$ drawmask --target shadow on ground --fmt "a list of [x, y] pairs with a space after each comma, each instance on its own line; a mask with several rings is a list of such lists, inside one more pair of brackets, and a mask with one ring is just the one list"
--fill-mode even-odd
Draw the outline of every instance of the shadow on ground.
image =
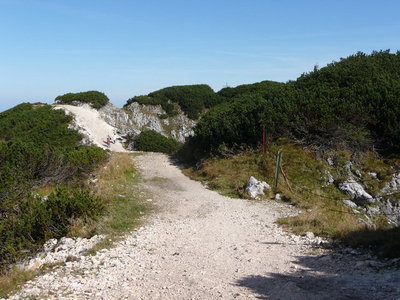
[[321, 255], [319, 256], [301, 256], [295, 257], [293, 263], [295, 267], [292, 272], [286, 274], [272, 273], [266, 273], [265, 276], [248, 276], [240, 279], [235, 283], [239, 286], [245, 287], [251, 290], [258, 295], [257, 299], [288, 299], [292, 300], [317, 299], [400, 299], [400, 271], [390, 270], [380, 270], [369, 267], [356, 267], [356, 261], [343, 256], [342, 260], [339, 256], [333, 259], [331, 256]]

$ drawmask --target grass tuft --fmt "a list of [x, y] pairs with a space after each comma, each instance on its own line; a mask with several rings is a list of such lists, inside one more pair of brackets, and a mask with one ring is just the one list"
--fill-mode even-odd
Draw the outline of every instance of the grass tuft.
[[98, 196], [101, 197], [106, 204], [106, 214], [96, 223], [96, 233], [106, 235], [105, 239], [91, 251], [92, 254], [101, 249], [111, 247], [114, 242], [119, 239], [125, 234], [141, 224], [141, 217], [150, 210], [149, 204], [144, 201], [146, 194], [138, 185], [141, 180], [140, 175], [135, 168], [133, 160], [133, 154], [121, 153], [112, 153], [111, 158], [107, 165], [99, 172], [95, 189]]
[[31, 279], [38, 274], [39, 271], [25, 271], [21, 270], [18, 268], [13, 268], [13, 269], [3, 273], [0, 277], [0, 298], [4, 298], [8, 296], [10, 292], [14, 292], [18, 290], [22, 284]]

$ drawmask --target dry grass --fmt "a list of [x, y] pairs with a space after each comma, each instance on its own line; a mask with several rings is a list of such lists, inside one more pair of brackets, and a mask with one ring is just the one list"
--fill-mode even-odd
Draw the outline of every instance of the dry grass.
[[38, 271], [23, 271], [17, 268], [15, 268], [1, 275], [0, 276], [0, 298], [4, 298], [5, 297], [11, 292], [15, 292], [22, 284], [31, 279], [38, 274]]
[[[146, 197], [146, 193], [139, 188], [140, 175], [136, 170], [134, 166], [132, 154], [124, 153], [111, 153], [109, 161], [97, 171], [96, 177], [97, 182], [90, 184], [91, 189], [103, 200], [106, 206], [106, 214], [98, 220], [90, 223], [85, 222], [79, 219], [74, 220], [69, 229], [69, 236], [78, 236], [89, 237], [95, 234], [102, 234], [107, 235], [105, 239], [90, 251], [92, 254], [101, 249], [112, 246], [114, 242], [138, 225], [142, 216], [149, 211], [149, 205], [142, 200]], [[43, 269], [32, 271], [23, 271], [15, 268], [0, 276], [0, 298], [5, 297], [10, 293], [16, 291], [24, 283], [44, 271]], [[42, 195], [47, 195], [54, 190], [51, 186], [35, 191]]]
[[[350, 160], [354, 161], [353, 169], [359, 171], [362, 175], [362, 183], [368, 192], [375, 194], [389, 181], [396, 170], [392, 166], [400, 167], [400, 162], [399, 158], [383, 159], [377, 157], [376, 153], [355, 154], [344, 151], [327, 153], [325, 158], [329, 157], [333, 158], [334, 166], [329, 166], [325, 159], [316, 159], [315, 153], [287, 140], [282, 140], [270, 145], [268, 151], [264, 156], [258, 151], [250, 150], [234, 155], [209, 159], [203, 162], [201, 169], [189, 168], [184, 170], [185, 174], [194, 179], [202, 181], [211, 188], [225, 195], [235, 197], [248, 197], [244, 192], [244, 187], [251, 175], [272, 185], [274, 181], [275, 163], [278, 150], [283, 151], [283, 158], [282, 167], [286, 175], [287, 181], [281, 176], [278, 186], [268, 195], [263, 198], [269, 200], [274, 193], [281, 193], [283, 201], [299, 207], [303, 212], [297, 216], [279, 219], [278, 223], [291, 232], [301, 235], [309, 231], [319, 236], [330, 237], [337, 241], [353, 246], [375, 246], [378, 252], [382, 250], [388, 256], [400, 256], [399, 246], [400, 230], [389, 228], [386, 217], [380, 216], [372, 218], [377, 230], [372, 230], [359, 221], [364, 218], [361, 214], [356, 214], [340, 200], [349, 198], [337, 189], [335, 185], [328, 185], [326, 170], [330, 172], [338, 182], [344, 181], [349, 177], [348, 170], [343, 166]], [[369, 172], [376, 172], [379, 180], [373, 179]], [[400, 194], [396, 198], [400, 201]]]
[[[244, 187], [251, 175], [259, 180], [263, 180], [273, 186], [274, 178], [276, 155], [279, 149], [283, 153], [282, 166], [287, 178], [287, 182], [281, 175], [278, 186], [268, 195], [264, 199], [271, 198], [272, 194], [279, 192], [282, 196], [283, 201], [299, 207], [305, 212], [298, 216], [281, 219], [278, 222], [289, 230], [298, 234], [303, 234], [309, 230], [320, 236], [339, 238], [351, 232], [365, 228], [358, 220], [360, 216], [354, 215], [350, 209], [339, 200], [346, 197], [334, 185], [326, 185], [326, 170], [330, 168], [325, 161], [316, 159], [313, 153], [287, 140], [282, 140], [269, 145], [268, 152], [264, 155], [257, 151], [251, 150], [223, 158], [212, 158], [204, 162], [202, 167], [199, 171], [192, 168], [184, 170], [186, 174], [193, 178], [207, 183], [209, 187], [218, 191], [225, 195], [239, 197], [248, 197], [244, 193]], [[348, 158], [346, 153], [336, 159], [342, 159], [344, 163]]]
[[140, 224], [140, 220], [143, 215], [148, 212], [150, 207], [144, 200], [146, 197], [146, 192], [141, 189], [138, 184], [141, 180], [140, 175], [135, 168], [133, 160], [133, 154], [123, 153], [112, 153], [109, 162], [98, 172], [97, 176], [98, 180], [95, 185], [94, 189], [97, 195], [103, 199], [106, 204], [107, 212], [96, 224], [96, 233], [107, 235], [107, 238], [96, 248], [109, 247], [114, 241]]

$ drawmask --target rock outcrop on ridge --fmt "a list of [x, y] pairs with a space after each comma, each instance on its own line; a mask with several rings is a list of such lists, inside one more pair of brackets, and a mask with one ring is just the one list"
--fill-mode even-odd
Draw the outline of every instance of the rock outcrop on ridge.
[[99, 110], [100, 115], [107, 123], [116, 128], [117, 128], [121, 135], [126, 136], [135, 136], [144, 130], [153, 130], [167, 137], [172, 137], [180, 142], [184, 142], [186, 138], [193, 134], [193, 128], [196, 124], [196, 121], [189, 119], [180, 109], [178, 114], [174, 116], [168, 116], [166, 112], [162, 109], [161, 105], [145, 105], [134, 102], [123, 109], [118, 108], [110, 103], [106, 105]]

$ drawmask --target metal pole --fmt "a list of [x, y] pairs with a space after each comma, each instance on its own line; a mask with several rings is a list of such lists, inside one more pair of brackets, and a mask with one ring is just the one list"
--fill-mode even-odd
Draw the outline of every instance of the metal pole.
[[279, 176], [281, 168], [282, 151], [278, 151], [276, 162], [275, 179], [275, 189], [278, 186]]

